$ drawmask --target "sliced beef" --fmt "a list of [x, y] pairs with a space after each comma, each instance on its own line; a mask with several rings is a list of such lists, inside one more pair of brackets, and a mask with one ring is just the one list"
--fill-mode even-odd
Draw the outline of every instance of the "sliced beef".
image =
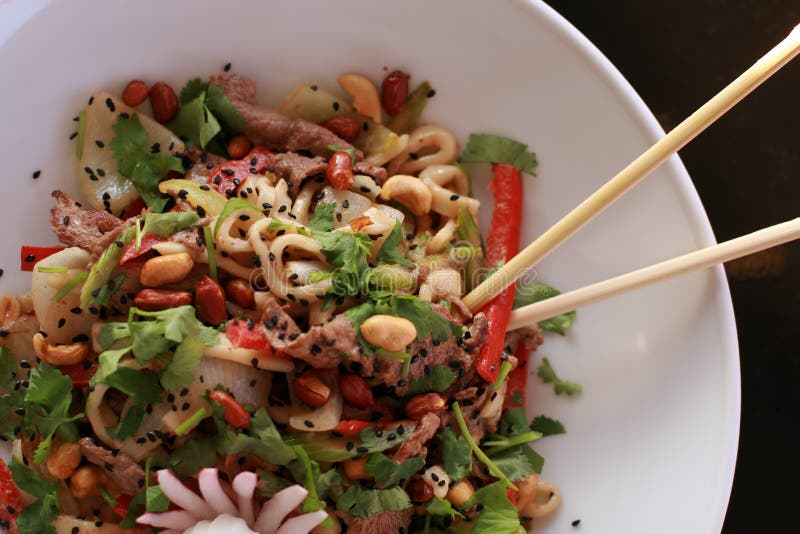
[[413, 508], [409, 508], [398, 512], [390, 511], [379, 512], [368, 519], [363, 519], [357, 518], [350, 524], [347, 530], [347, 534], [393, 534], [401, 532], [408, 532], [413, 512]]
[[[225, 158], [209, 153], [205, 153], [196, 159], [192, 158], [195, 162], [186, 173], [185, 178], [202, 184], [206, 184], [209, 183], [210, 173], [213, 168], [218, 165], [227, 161]], [[188, 151], [186, 155], [192, 156]]]
[[394, 461], [400, 463], [411, 457], [418, 456], [426, 457], [427, 453], [426, 443], [433, 438], [440, 425], [440, 417], [433, 413], [429, 413], [424, 415], [422, 419], [418, 421], [414, 430], [411, 435], [399, 448], [393, 455]]
[[142, 468], [134, 461], [122, 453], [115, 453], [97, 444], [90, 438], [82, 438], [79, 442], [83, 456], [90, 462], [104, 469], [110, 479], [114, 481], [125, 494], [134, 495], [140, 491], [140, 481], [144, 481], [145, 474]]
[[98, 255], [106, 248], [109, 235], [114, 236], [116, 231], [125, 223], [116, 217], [104, 211], [92, 209], [84, 209], [67, 194], [57, 189], [51, 195], [57, 200], [56, 205], [51, 208], [51, 224], [58, 240], [69, 247], [76, 246], [88, 251], [94, 256]]
[[367, 175], [373, 178], [378, 186], [382, 185], [388, 179], [388, 174], [385, 168], [381, 166], [375, 165], [366, 161], [362, 160], [356, 162], [353, 167], [354, 173], [359, 174]]
[[304, 180], [316, 175], [322, 175], [325, 173], [327, 166], [326, 160], [318, 156], [311, 158], [292, 152], [272, 154], [269, 161], [269, 169], [273, 169], [276, 176], [285, 180], [293, 196], [297, 194]]
[[316, 156], [330, 156], [328, 144], [347, 149], [354, 147], [324, 127], [303, 119], [291, 119], [274, 110], [261, 107], [256, 104], [255, 93], [255, 82], [251, 79], [235, 74], [211, 75], [210, 82], [221, 87], [246, 121], [245, 133], [255, 144], [264, 146], [271, 150], [279, 152], [294, 152], [305, 150]]

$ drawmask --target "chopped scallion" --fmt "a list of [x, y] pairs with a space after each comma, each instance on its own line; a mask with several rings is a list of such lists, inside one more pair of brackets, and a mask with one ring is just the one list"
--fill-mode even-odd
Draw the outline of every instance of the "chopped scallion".
[[88, 271], [81, 271], [74, 276], [50, 299], [54, 302], [58, 302], [62, 300], [76, 287], [82, 283], [87, 279], [88, 275]]
[[205, 408], [201, 407], [181, 423], [175, 428], [175, 434], [178, 436], [183, 436], [196, 427], [202, 420], [206, 418], [208, 414]]
[[37, 271], [43, 273], [63, 273], [68, 272], [69, 269], [66, 267], [37, 267]]
[[473, 439], [469, 431], [458, 402], [452, 403], [452, 409], [457, 423], [462, 435], [475, 455], [489, 470], [493, 475], [505, 483], [506, 486], [516, 491], [519, 488], [513, 484], [508, 478], [492, 461], [480, 448], [478, 444]]
[[215, 248], [213, 235], [210, 226], [204, 226], [203, 230], [206, 248], [208, 257], [209, 275], [214, 281], [217, 281], [217, 272]]

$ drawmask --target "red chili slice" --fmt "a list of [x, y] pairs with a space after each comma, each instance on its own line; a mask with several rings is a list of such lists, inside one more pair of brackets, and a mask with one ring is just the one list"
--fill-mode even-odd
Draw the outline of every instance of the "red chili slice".
[[235, 319], [228, 324], [225, 332], [228, 338], [235, 347], [250, 349], [266, 352], [268, 354], [272, 353], [271, 348], [264, 332], [259, 323], [254, 324], [251, 329], [247, 321]]
[[16, 530], [15, 520], [24, 506], [22, 502], [19, 490], [13, 480], [12, 474], [5, 462], [0, 462], [0, 502], [2, 505], [0, 508], [0, 520], [7, 522], [9, 527], [8, 531], [12, 532]]
[[122, 265], [143, 255], [151, 251], [154, 245], [163, 241], [165, 241], [151, 234], [144, 234], [139, 247], [137, 251], [135, 239], [130, 243], [124, 251], [119, 263]]
[[209, 395], [210, 399], [220, 404], [225, 410], [223, 418], [229, 425], [235, 428], [244, 429], [250, 428], [250, 413], [228, 393], [221, 390], [214, 390]]
[[363, 430], [371, 426], [373, 424], [367, 421], [353, 420], [343, 420], [332, 430], [344, 436], [351, 436], [358, 435]]
[[252, 149], [245, 157], [240, 160], [231, 160], [214, 167], [209, 174], [208, 180], [210, 185], [216, 186], [218, 192], [228, 197], [234, 196], [238, 187], [253, 174], [261, 174], [266, 171], [271, 154], [271, 152], [264, 147], [258, 146]]
[[61, 367], [60, 369], [62, 373], [70, 378], [74, 387], [88, 387], [90, 379], [94, 375], [98, 368], [98, 362], [93, 362], [91, 363], [87, 362], [78, 364]]
[[21, 270], [29, 272], [33, 270], [35, 264], [40, 261], [60, 251], [64, 250], [64, 247], [47, 247], [27, 246], [23, 245], [20, 252]]

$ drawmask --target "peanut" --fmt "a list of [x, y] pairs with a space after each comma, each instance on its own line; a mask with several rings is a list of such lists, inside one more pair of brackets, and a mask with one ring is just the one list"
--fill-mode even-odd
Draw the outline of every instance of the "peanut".
[[134, 299], [134, 304], [139, 308], [148, 311], [159, 311], [186, 305], [192, 304], [192, 296], [189, 292], [183, 291], [174, 291], [155, 289], [143, 289], [137, 293]]
[[172, 120], [178, 112], [179, 105], [177, 97], [173, 89], [167, 84], [163, 82], [158, 82], [151, 87], [149, 94], [153, 111], [154, 117], [159, 123], [164, 124]]
[[39, 358], [49, 364], [56, 366], [63, 366], [74, 365], [83, 362], [89, 354], [89, 348], [87, 343], [83, 342], [78, 342], [66, 345], [51, 345], [46, 339], [42, 333], [38, 332], [32, 338], [34, 352]]
[[421, 478], [418, 478], [412, 483], [410, 496], [413, 502], [418, 503], [424, 503], [429, 501], [434, 497], [433, 489], [426, 481]]
[[471, 483], [465, 479], [452, 486], [446, 496], [447, 500], [455, 507], [462, 507], [474, 495], [475, 490]]
[[227, 312], [225, 306], [225, 293], [218, 283], [207, 276], [203, 276], [195, 291], [195, 305], [198, 318], [204, 322], [216, 326], [222, 324], [227, 318]]
[[338, 116], [334, 116], [320, 123], [320, 125], [329, 130], [342, 139], [350, 143], [354, 142], [358, 137], [360, 135], [362, 126], [359, 120], [352, 117]]
[[319, 378], [308, 373], [299, 376], [294, 382], [293, 387], [295, 395], [303, 402], [314, 407], [320, 407], [325, 405], [331, 397], [331, 388]]
[[427, 413], [435, 413], [445, 410], [446, 406], [446, 398], [439, 394], [434, 392], [420, 394], [412, 397], [405, 406], [406, 415], [411, 419], [417, 421], [421, 420]]
[[74, 472], [70, 478], [70, 491], [74, 498], [80, 499], [92, 496], [96, 496], [100, 495], [98, 487], [102, 482], [103, 478], [103, 473], [99, 467], [92, 465], [87, 465], [79, 468]]
[[148, 96], [148, 88], [144, 81], [138, 80], [133, 80], [127, 84], [122, 93], [122, 98], [125, 104], [132, 107], [136, 107], [145, 101]]
[[366, 472], [365, 469], [367, 458], [361, 458], [357, 459], [352, 459], [343, 461], [343, 466], [346, 476], [351, 480], [365, 480], [371, 478]]
[[344, 374], [339, 377], [338, 383], [340, 390], [345, 401], [352, 406], [358, 408], [371, 408], [375, 403], [372, 391], [366, 381], [361, 376], [353, 374]]
[[80, 464], [81, 460], [81, 456], [80, 447], [78, 443], [63, 442], [54, 447], [46, 461], [46, 466], [49, 473], [55, 478], [59, 480], [63, 480], [69, 478]]
[[228, 154], [230, 158], [236, 160], [244, 158], [250, 151], [252, 147], [252, 144], [246, 136], [240, 134], [233, 137], [229, 142], [227, 148]]
[[225, 292], [228, 299], [242, 308], [251, 309], [255, 309], [255, 294], [249, 282], [240, 278], [231, 278], [225, 282]]
[[188, 253], [181, 253], [162, 256], [158, 256], [147, 260], [142, 267], [140, 274], [140, 281], [143, 286], [156, 287], [181, 281], [187, 276], [194, 266], [194, 262]]
[[374, 315], [363, 322], [360, 327], [361, 333], [368, 342], [374, 345], [392, 352], [402, 351], [417, 338], [417, 332], [413, 323], [405, 318], [386, 315]]

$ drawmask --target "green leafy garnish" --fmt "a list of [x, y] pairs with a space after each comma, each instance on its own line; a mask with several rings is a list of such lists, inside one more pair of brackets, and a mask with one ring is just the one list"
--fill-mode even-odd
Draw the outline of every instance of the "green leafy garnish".
[[141, 233], [148, 233], [160, 238], [166, 238], [178, 232], [195, 226], [199, 221], [200, 217], [195, 211], [186, 211], [184, 212], [148, 213], [144, 216], [144, 224]]
[[181, 342], [177, 347], [170, 362], [165, 371], [161, 374], [160, 381], [165, 390], [172, 392], [176, 392], [192, 383], [195, 377], [195, 372], [200, 362], [205, 344], [202, 339], [195, 337], [188, 337]]
[[385, 263], [398, 264], [411, 268], [415, 267], [414, 263], [405, 258], [399, 249], [404, 239], [401, 222], [397, 221], [395, 225], [378, 252], [378, 260]]
[[145, 409], [142, 405], [136, 404], [129, 408], [116, 427], [109, 430], [109, 434], [119, 440], [124, 440], [136, 434], [146, 414]]
[[161, 180], [169, 171], [184, 172], [183, 164], [181, 159], [164, 153], [151, 153], [147, 140], [147, 134], [136, 114], [127, 118], [119, 116], [112, 127], [114, 132], [115, 136], [109, 145], [112, 150], [113, 157], [117, 160], [120, 174], [131, 181], [134, 185], [145, 203], [155, 211], [160, 213], [164, 208], [168, 200], [161, 195], [158, 189], [158, 185]]
[[[247, 432], [237, 433], [232, 431], [229, 427], [225, 426], [225, 430], [220, 433], [221, 438], [218, 444], [218, 453], [232, 455], [244, 452], [250, 452], [275, 465], [287, 465], [296, 458], [296, 454], [290, 445], [286, 444], [278, 431], [269, 415], [264, 408], [259, 408], [251, 418], [251, 426]], [[222, 428], [221, 423], [218, 423], [218, 428]]]
[[440, 436], [442, 447], [443, 467], [452, 480], [459, 481], [468, 475], [472, 470], [472, 451], [465, 437], [457, 437], [450, 427], [445, 427]]
[[471, 534], [515, 534], [521, 527], [519, 517], [516, 507], [509, 500], [505, 485], [499, 481], [479, 489], [466, 504], [467, 508], [480, 504], [484, 507], [476, 517]]
[[210, 150], [221, 155], [227, 155], [225, 148], [227, 140], [234, 135], [243, 131], [245, 126], [244, 119], [222, 89], [218, 86], [206, 83], [197, 78], [189, 81], [180, 93], [181, 108], [175, 118], [167, 125], [173, 132], [185, 139], [190, 143]]
[[528, 151], [527, 145], [511, 139], [500, 136], [488, 134], [471, 134], [466, 148], [458, 160], [463, 163], [503, 163], [511, 165], [523, 172], [533, 174], [538, 164], [535, 153]]
[[425, 374], [415, 379], [411, 380], [407, 395], [411, 396], [428, 392], [437, 392], [441, 393], [447, 390], [456, 379], [456, 372], [448, 367], [442, 365], [432, 366], [430, 374]]
[[394, 132], [401, 135], [412, 131], [417, 125], [431, 93], [431, 87], [429, 81], [424, 81], [408, 95], [405, 102], [399, 111], [387, 121], [386, 126]]
[[214, 228], [214, 236], [218, 231], [223, 221], [232, 213], [240, 209], [252, 209], [260, 215], [261, 211], [254, 205], [238, 197], [233, 197], [228, 199], [219, 215], [218, 216]]
[[67, 282], [51, 299], [52, 302], [60, 302], [76, 287], [86, 280], [89, 275], [89, 271], [82, 271], [77, 273], [67, 281]]
[[4, 391], [0, 397], [0, 434], [9, 440], [17, 439], [15, 429], [20, 426], [22, 417], [14, 411], [16, 408], [24, 406], [24, 396], [19, 390], [15, 390], [16, 374], [18, 365], [16, 360], [5, 345], [0, 346], [0, 391]]
[[215, 281], [217, 281], [217, 272], [215, 246], [213, 234], [210, 226], [204, 226], [203, 229], [204, 239], [208, 258], [209, 276]]
[[123, 272], [118, 275], [100, 287], [94, 300], [95, 303], [106, 307], [115, 293], [121, 288], [126, 276]]
[[582, 392], [582, 386], [579, 384], [561, 379], [557, 375], [552, 367], [548, 358], [544, 357], [542, 362], [538, 368], [537, 373], [544, 383], [554, 383], [554, 390], [557, 395], [564, 394], [570, 396]]
[[[516, 308], [537, 302], [559, 295], [559, 291], [551, 286], [537, 281], [533, 281], [528, 283], [522, 283], [518, 284], [513, 307]], [[570, 328], [576, 316], [575, 310], [543, 320], [538, 323], [541, 328], [561, 335], [565, 335], [566, 331]]]
[[[290, 463], [288, 467], [294, 479], [302, 484], [305, 489], [309, 491], [309, 495], [304, 501], [301, 508], [303, 512], [309, 512], [324, 509], [325, 505], [321, 498], [318, 488], [318, 481], [321, 477], [319, 464], [315, 461], [311, 460], [304, 448], [298, 445], [292, 447], [297, 458]], [[333, 526], [333, 519], [328, 518], [321, 524], [325, 526]], [[326, 483], [329, 489], [330, 482], [329, 477], [326, 477]]]
[[187, 440], [182, 446], [175, 449], [169, 457], [167, 463], [175, 472], [179, 477], [186, 477], [194, 475], [202, 468], [214, 466], [218, 463], [217, 442], [218, 440], [216, 436], [207, 437]]
[[373, 490], [365, 489], [358, 485], [352, 485], [337, 499], [336, 504], [337, 509], [359, 518], [367, 519], [378, 513], [388, 511], [402, 511], [412, 506], [409, 496], [401, 487], [381, 490]]
[[210, 415], [205, 408], [201, 407], [195, 411], [195, 412], [182, 422], [175, 428], [175, 434], [179, 436], [185, 435], [193, 429], [204, 419], [209, 415]]
[[480, 448], [477, 443], [473, 440], [463, 416], [459, 403], [456, 402], [452, 404], [452, 410], [462, 436], [466, 441], [473, 453], [488, 469], [490, 473], [499, 479], [506, 486], [515, 490], [519, 489], [505, 475]]
[[495, 465], [512, 481], [521, 481], [527, 478], [534, 472], [541, 473], [544, 462], [544, 458], [534, 451], [531, 447], [526, 444], [522, 444], [491, 456], [491, 458]]
[[103, 379], [103, 383], [108, 385], [126, 394], [137, 404], [145, 404], [158, 402], [160, 400], [162, 389], [159, 383], [158, 375], [136, 370], [128, 367], [120, 366], [112, 373]]
[[[218, 334], [216, 330], [201, 323], [196, 317], [194, 307], [187, 305], [165, 310], [151, 312], [132, 307], [130, 311], [130, 318], [128, 325], [133, 343], [132, 347], [133, 353], [137, 360], [143, 363], [158, 355], [168, 351], [175, 345], [190, 337], [196, 337], [200, 339], [207, 345], [215, 345], [218, 339]], [[154, 319], [145, 321], [132, 321], [136, 316]]]
[[170, 502], [159, 486], [150, 486], [146, 488], [145, 506], [147, 512], [164, 512], [168, 510], [170, 505]]
[[537, 416], [532, 422], [530, 426], [531, 430], [541, 433], [543, 437], [552, 435], [563, 434], [566, 432], [564, 425], [560, 421], [544, 416]]
[[333, 153], [338, 152], [344, 152], [350, 156], [352, 164], [356, 162], [356, 156], [355, 149], [351, 148], [341, 148], [335, 145], [331, 144], [326, 147]]
[[93, 302], [95, 302], [106, 284], [110, 281], [113, 273], [117, 266], [125, 248], [135, 236], [135, 228], [131, 227], [122, 233], [118, 240], [110, 245], [100, 256], [87, 275], [86, 280], [81, 290], [80, 301], [80, 305], [82, 309], [87, 310]]
[[59, 513], [60, 509], [58, 494], [59, 485], [43, 478], [33, 470], [19, 462], [16, 457], [12, 457], [9, 467], [16, 486], [37, 500], [24, 508], [16, 519], [17, 525], [21, 533], [55, 534], [56, 530], [52, 525]]
[[83, 412], [70, 417], [69, 413], [72, 400], [72, 393], [73, 387], [71, 379], [61, 373], [58, 369], [43, 362], [38, 368], [32, 370], [29, 379], [29, 386], [24, 398], [25, 406], [25, 426], [37, 428], [44, 440], [36, 448], [34, 456], [34, 462], [41, 465], [48, 457], [53, 438], [57, 433], [59, 437], [67, 441], [76, 441], [78, 434], [74, 421], [83, 417]]
[[370, 252], [371, 239], [365, 234], [336, 231], [329, 232], [319, 231], [312, 232], [312, 237], [322, 245], [321, 250], [329, 264], [335, 268], [329, 293], [338, 296], [356, 296], [360, 294], [362, 276], [368, 267], [367, 258]]
[[[333, 221], [337, 203], [334, 202], [326, 202], [322, 203], [318, 203], [313, 214], [310, 219], [307, 226], [313, 231], [324, 232], [331, 232], [333, 229]], [[271, 232], [274, 230], [268, 230]]]
[[423, 457], [419, 456], [412, 457], [399, 464], [383, 454], [379, 453], [375, 453], [370, 455], [366, 462], [365, 469], [366, 473], [375, 479], [376, 484], [381, 488], [386, 489], [396, 486], [404, 486], [407, 481], [424, 465], [425, 461]]

